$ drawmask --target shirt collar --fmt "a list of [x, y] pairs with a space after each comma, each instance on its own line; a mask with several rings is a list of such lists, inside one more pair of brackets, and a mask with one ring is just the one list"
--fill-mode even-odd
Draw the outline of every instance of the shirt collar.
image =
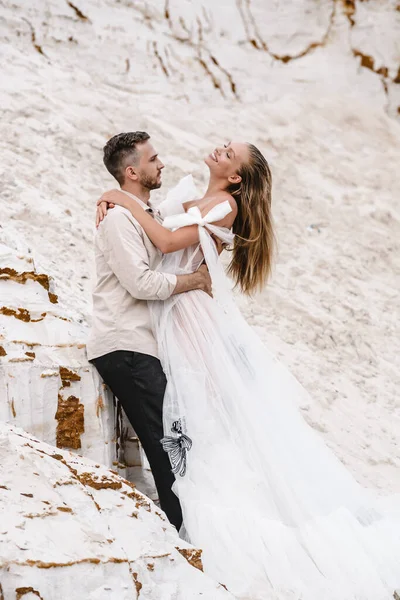
[[121, 191], [129, 196], [135, 200], [145, 211], [149, 212], [153, 212], [153, 210], [151, 206], [145, 203], [139, 198], [131, 193], [121, 189], [120, 191]]

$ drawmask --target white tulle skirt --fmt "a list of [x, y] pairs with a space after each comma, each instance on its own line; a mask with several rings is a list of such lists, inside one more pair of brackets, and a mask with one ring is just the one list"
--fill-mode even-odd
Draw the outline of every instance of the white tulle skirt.
[[[400, 586], [400, 504], [398, 498], [379, 499], [359, 486], [343, 465], [303, 419], [297, 407], [299, 396], [306, 392], [283, 366], [269, 353], [238, 311], [227, 311], [203, 292], [194, 291], [154, 305], [152, 309], [155, 330], [168, 383], [164, 404], [165, 435], [175, 442], [175, 452], [170, 453], [172, 463], [183, 475], [177, 473], [174, 489], [182, 505], [185, 535], [190, 542], [203, 549], [204, 571], [224, 585], [239, 598], [255, 600], [279, 599], [312, 600], [391, 600], [395, 588]], [[175, 427], [178, 420], [182, 431]]]
[[209, 231], [228, 242], [230, 233], [212, 224], [222, 217], [223, 205], [219, 205], [203, 219], [198, 211], [189, 209], [189, 215], [183, 211], [182, 201], [197, 197], [191, 178], [187, 176], [169, 195], [161, 206], [165, 226], [175, 228], [199, 222], [200, 246], [164, 256], [159, 270], [178, 274], [193, 272], [204, 258], [212, 276], [214, 300], [198, 290], [149, 304], [161, 359], [168, 381], [164, 405], [164, 447], [168, 452], [177, 478], [173, 488], [181, 502], [184, 519], [182, 534], [197, 547], [203, 548], [204, 570], [242, 600], [391, 600], [395, 589], [400, 587], [400, 497], [380, 498], [361, 487], [313, 429], [303, 420], [298, 407], [306, 392], [290, 373], [268, 351], [237, 309]]

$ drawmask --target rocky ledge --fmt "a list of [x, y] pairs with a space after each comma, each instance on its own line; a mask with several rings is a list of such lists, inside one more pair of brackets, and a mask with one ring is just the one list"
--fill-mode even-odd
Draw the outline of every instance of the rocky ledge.
[[162, 511], [145, 496], [136, 490], [134, 485], [107, 468], [70, 452], [57, 449], [12, 426], [0, 424], [0, 599], [5, 600], [23, 599], [28, 600], [57, 600], [61, 598], [71, 600], [117, 600], [189, 600], [199, 598], [210, 600], [226, 600], [234, 598], [224, 587], [202, 573], [201, 552], [180, 539], [174, 527], [170, 525]]

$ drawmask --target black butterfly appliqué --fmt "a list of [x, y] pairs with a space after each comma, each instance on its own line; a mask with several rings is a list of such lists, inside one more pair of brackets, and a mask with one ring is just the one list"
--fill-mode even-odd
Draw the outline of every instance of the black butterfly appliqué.
[[178, 437], [167, 436], [161, 439], [161, 443], [163, 447], [164, 451], [168, 452], [172, 467], [172, 471], [174, 474], [178, 474], [182, 477], [186, 474], [187, 452], [192, 448], [192, 440], [186, 435], [182, 433], [182, 427], [181, 418], [172, 423], [171, 432], [178, 434]]

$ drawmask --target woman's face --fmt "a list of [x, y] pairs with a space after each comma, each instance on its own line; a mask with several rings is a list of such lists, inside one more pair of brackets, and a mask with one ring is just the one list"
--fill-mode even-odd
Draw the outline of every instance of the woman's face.
[[243, 163], [249, 161], [249, 149], [248, 144], [237, 142], [229, 142], [228, 144], [215, 148], [215, 150], [206, 157], [205, 162], [209, 168], [212, 175], [222, 179], [226, 179], [231, 183], [240, 183], [240, 177], [238, 173]]

